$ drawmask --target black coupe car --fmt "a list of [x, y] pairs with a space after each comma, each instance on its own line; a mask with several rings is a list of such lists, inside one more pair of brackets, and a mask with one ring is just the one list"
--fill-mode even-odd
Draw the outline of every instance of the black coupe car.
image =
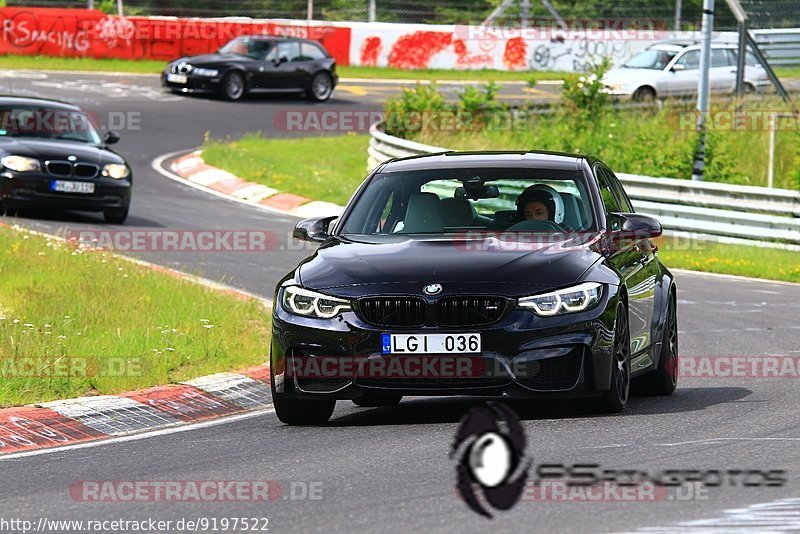
[[620, 412], [627, 406], [633, 378], [644, 394], [670, 395], [676, 387], [678, 349], [675, 282], [659, 259], [652, 238], [661, 234], [659, 221], [635, 212], [619, 181], [608, 167], [593, 157], [537, 152], [449, 153], [392, 160], [377, 167], [360, 187], [334, 225], [334, 217], [303, 220], [295, 227], [295, 238], [321, 242], [318, 249], [280, 282], [275, 293], [271, 347], [271, 378], [276, 415], [286, 424], [315, 424], [329, 420], [337, 399], [349, 399], [363, 407], [398, 403], [403, 395], [506, 395], [512, 397], [594, 397], [605, 412]]
[[18, 209], [42, 207], [54, 209], [102, 212], [107, 222], [122, 224], [127, 217], [131, 198], [132, 178], [131, 169], [124, 159], [107, 146], [119, 141], [118, 134], [109, 131], [102, 136], [90, 117], [78, 107], [55, 101], [30, 98], [0, 97], [0, 212], [12, 212]]
[[216, 93], [230, 100], [238, 100], [251, 92], [305, 93], [308, 98], [315, 101], [325, 101], [330, 97], [338, 81], [334, 60], [324, 47], [316, 41], [295, 38], [262, 36], [247, 36], [232, 40], [215, 53], [181, 58], [169, 63], [162, 75], [162, 84], [174, 92], [207, 92]]

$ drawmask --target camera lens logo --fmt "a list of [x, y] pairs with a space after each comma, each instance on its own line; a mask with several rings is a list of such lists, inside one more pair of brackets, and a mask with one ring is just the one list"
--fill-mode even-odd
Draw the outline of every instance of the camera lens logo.
[[518, 502], [525, 487], [531, 462], [525, 455], [526, 440], [524, 431], [515, 413], [503, 403], [490, 402], [469, 411], [461, 421], [449, 456], [457, 460], [457, 477], [456, 488], [469, 507], [478, 514], [489, 518], [493, 517], [492, 511], [509, 510]]

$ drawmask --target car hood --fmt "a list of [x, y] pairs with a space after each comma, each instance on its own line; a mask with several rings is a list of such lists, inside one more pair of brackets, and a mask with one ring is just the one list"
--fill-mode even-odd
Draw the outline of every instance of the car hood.
[[187, 57], [177, 60], [178, 63], [183, 62], [189, 63], [193, 66], [213, 66], [234, 61], [252, 61], [252, 59], [247, 57], [234, 54], [222, 54], [214, 53], [212, 54], [206, 54]]
[[310, 289], [336, 289], [335, 293], [344, 296], [354, 296], [373, 293], [416, 294], [427, 284], [440, 283], [446, 288], [443, 293], [476, 292], [515, 297], [550, 288], [567, 286], [578, 281], [601, 256], [583, 239], [581, 244], [563, 240], [536, 246], [499, 240], [495, 237], [485, 237], [474, 239], [424, 239], [382, 235], [380, 239], [333, 239], [322, 246], [300, 266], [298, 275], [302, 285]]
[[123, 158], [105, 147], [77, 142], [14, 138], [0, 138], [0, 155], [16, 155], [30, 157], [42, 160], [54, 159], [63, 160], [70, 156], [75, 156], [79, 162], [95, 163], [99, 165], [109, 163], [124, 163]]

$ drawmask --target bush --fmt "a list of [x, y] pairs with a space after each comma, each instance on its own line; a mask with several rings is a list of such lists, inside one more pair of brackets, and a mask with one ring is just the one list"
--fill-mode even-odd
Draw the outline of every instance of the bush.
[[602, 60], [591, 65], [586, 75], [573, 75], [565, 77], [561, 101], [567, 115], [578, 127], [582, 128], [586, 125], [593, 125], [604, 113], [608, 109], [610, 101], [609, 95], [603, 92], [602, 78], [609, 69], [611, 65], [609, 58], [603, 58]]

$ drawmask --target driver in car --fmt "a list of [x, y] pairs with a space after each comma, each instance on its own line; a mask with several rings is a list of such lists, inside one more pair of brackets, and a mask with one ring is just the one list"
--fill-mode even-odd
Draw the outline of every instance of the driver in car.
[[541, 189], [541, 186], [535, 185], [527, 188], [520, 194], [516, 202], [517, 210], [517, 220], [522, 221], [533, 220], [554, 221], [555, 206], [555, 202], [551, 193]]

